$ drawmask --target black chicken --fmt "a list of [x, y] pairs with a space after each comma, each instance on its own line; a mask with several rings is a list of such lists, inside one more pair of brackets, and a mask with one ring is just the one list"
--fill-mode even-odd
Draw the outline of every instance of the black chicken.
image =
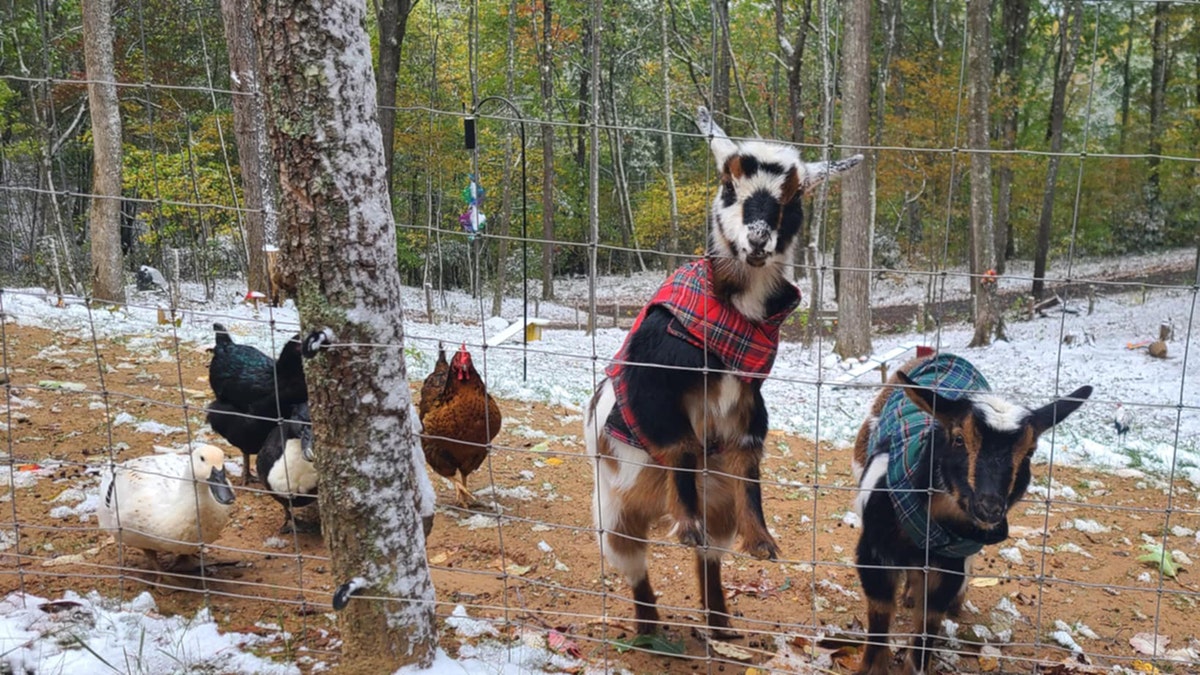
[[273, 359], [252, 346], [235, 344], [222, 324], [215, 323], [216, 343], [209, 366], [209, 381], [216, 398], [207, 408], [207, 421], [213, 429], [244, 454], [244, 484], [250, 484], [251, 477], [249, 456], [257, 453], [281, 417], [286, 419], [294, 406], [307, 401], [308, 396], [302, 361], [307, 344], [321, 341], [312, 336], [302, 344], [298, 335], [289, 340], [282, 349], [278, 359]]
[[320, 530], [319, 523], [298, 520], [293, 513], [293, 508], [301, 508], [314, 502], [317, 497], [317, 474], [313, 462], [313, 434], [308, 403], [300, 403], [293, 407], [288, 418], [280, 424], [271, 423], [272, 427], [256, 458], [258, 475], [271, 494], [285, 509], [285, 522], [280, 532], [284, 534], [292, 532], [318, 534]]

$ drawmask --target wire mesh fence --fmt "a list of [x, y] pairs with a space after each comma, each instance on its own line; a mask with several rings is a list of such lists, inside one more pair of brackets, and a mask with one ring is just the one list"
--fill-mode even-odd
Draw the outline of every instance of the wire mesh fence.
[[[456, 504], [456, 492], [435, 476], [439, 506], [426, 544], [444, 645], [465, 660], [496, 656], [545, 670], [853, 672], [860, 666], [869, 606], [856, 570], [858, 481], [851, 471], [851, 444], [885, 378], [921, 348], [961, 353], [979, 365], [998, 395], [1035, 408], [1088, 383], [1096, 391], [1073, 418], [1046, 432], [1034, 455], [1031, 488], [1009, 513], [1009, 538], [982, 549], [967, 576], [963, 609], [940, 624], [935, 667], [942, 672], [1192, 672], [1200, 655], [1191, 557], [1200, 556], [1200, 401], [1195, 353], [1198, 280], [1184, 225], [1129, 218], [1099, 237], [1091, 223], [1131, 209], [1122, 177], [1151, 160], [1186, 221], [1199, 159], [1185, 144], [1113, 148], [1112, 24], [1124, 20], [1145, 39], [1153, 19], [1123, 3], [1086, 3], [1070, 135], [1063, 149], [965, 149], [967, 32], [962, 9], [930, 2], [933, 29], [953, 66], [923, 78], [904, 62], [905, 87], [948, 98], [905, 120], [884, 119], [868, 147], [883, 198], [874, 216], [875, 263], [848, 267], [833, 254], [840, 213], [835, 191], [805, 202], [812, 250], [790, 269], [805, 301], [784, 326], [777, 364], [761, 391], [771, 416], [760, 477], [767, 525], [783, 550], [778, 560], [760, 561], [730, 545], [720, 565], [737, 641], [710, 640], [690, 547], [679, 544], [668, 522], [650, 530], [648, 566], [660, 613], [658, 638], [636, 638], [634, 591], [601, 554], [593, 511], [596, 462], [585, 450], [585, 411], [633, 321], [675, 263], [699, 257], [710, 233], [703, 225], [719, 176], [687, 112], [633, 112], [620, 91], [592, 121], [542, 106], [534, 94], [511, 97], [524, 113], [474, 111], [481, 145], [474, 157], [461, 149], [462, 92], [497, 86], [499, 65], [477, 61], [504, 38], [496, 26], [470, 27], [471, 55], [437, 50], [476, 3], [430, 3], [411, 35], [414, 93], [396, 107], [398, 176], [392, 186], [405, 288], [405, 344], [332, 346], [382, 349], [405, 362], [416, 395], [441, 345], [468, 349], [502, 412], [503, 427], [469, 481], [476, 503]], [[294, 305], [247, 298], [245, 214], [228, 111], [237, 92], [221, 80], [220, 14], [211, 3], [189, 4], [171, 17], [132, 2], [126, 51], [148, 64], [117, 76], [133, 152], [127, 159], [128, 300], [115, 306], [91, 302], [84, 291], [87, 187], [83, 143], [52, 143], [78, 131], [83, 72], [65, 76], [49, 65], [0, 70], [0, 81], [53, 130], [43, 158], [7, 141], [0, 145], [5, 287], [0, 293], [6, 515], [0, 518], [0, 573], [9, 593], [77, 602], [133, 601], [149, 589], [162, 615], [206, 615], [262, 655], [313, 673], [337, 663], [341, 642], [329, 601], [340, 584], [320, 536], [279, 530], [286, 516], [262, 482], [242, 484], [253, 468], [206, 421], [214, 322], [226, 326], [235, 341], [276, 357], [303, 323]], [[155, 570], [149, 554], [96, 527], [111, 498], [100, 487], [114, 465], [145, 456], [169, 457], [207, 442], [225, 449], [234, 502], [217, 536], [196, 551], [207, 572]], [[1052, 163], [1061, 167], [1054, 252], [1042, 275], [1020, 249], [996, 283], [1009, 340], [969, 351], [975, 284], [992, 279], [968, 262], [967, 164], [980, 152], [1028, 177], [1013, 189], [1038, 190]], [[550, 127], [584, 149], [592, 126], [601, 131], [606, 195], [591, 195], [584, 162], [568, 163], [549, 201], [578, 207], [577, 193], [604, 202], [604, 214], [561, 209], [553, 236], [542, 229], [541, 186], [516, 179]], [[811, 115], [822, 128], [795, 143], [806, 158], [845, 152], [833, 129], [841, 15], [821, 1], [810, 37], [820, 42]], [[836, 357], [838, 274], [871, 274], [873, 355], [855, 360]], [[140, 473], [179, 488], [124, 495], [165, 517], [202, 511], [211, 479], [156, 467]], [[611, 19], [623, 43], [605, 45], [605, 57], [657, 50], [640, 14]], [[473, 232], [459, 217], [468, 179], [488, 188], [492, 224]], [[920, 633], [921, 595], [901, 601], [891, 636], [897, 650]], [[781, 138], [782, 120], [754, 120], [755, 93], [741, 93], [745, 109], [725, 125]], [[675, 214], [665, 207], [661, 151], [669, 138], [681, 163]], [[41, 641], [82, 629], [59, 616], [52, 635], [28, 633], [0, 650], [23, 655]], [[163, 35], [195, 48], [174, 67], [154, 42]], [[132, 274], [141, 263], [161, 269], [165, 283], [138, 288]], [[1037, 213], [1026, 199], [1014, 239], [1029, 242]], [[467, 61], [467, 76], [443, 88], [437, 74]], [[1176, 3], [1180, 44], [1187, 35], [1189, 3]], [[179, 664], [200, 662], [179, 643], [165, 648]], [[1172, 101], [1181, 117], [1200, 104], [1188, 93]], [[1037, 277], [1052, 291], [1035, 302], [1027, 290]], [[1152, 253], [1133, 252], [1136, 237], [1157, 237]], [[41, 14], [31, 24], [50, 36], [54, 17]], [[48, 56], [57, 44], [45, 37], [31, 41]], [[680, 10], [673, 20], [714, 29]], [[909, 583], [941, 571], [927, 563]], [[353, 602], [395, 602], [368, 592]], [[673, 235], [662, 222], [693, 222]], [[517, 654], [537, 646], [542, 662]]]

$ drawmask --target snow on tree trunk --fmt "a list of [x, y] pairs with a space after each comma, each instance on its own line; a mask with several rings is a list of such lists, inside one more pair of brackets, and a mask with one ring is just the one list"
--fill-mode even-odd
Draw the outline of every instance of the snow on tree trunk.
[[[873, 236], [871, 218], [870, 167], [864, 167], [848, 173], [842, 180], [842, 219], [840, 237], [840, 264], [843, 268], [839, 276], [837, 341], [836, 352], [844, 358], [869, 354], [871, 350], [870, 272]], [[850, 0], [844, 4], [843, 71], [843, 107], [841, 140], [848, 154], [863, 151], [868, 142], [870, 87], [870, 0]]]
[[249, 289], [267, 293], [270, 287], [265, 245], [276, 245], [276, 216], [274, 178], [267, 169], [269, 149], [262, 102], [259, 96], [259, 72], [257, 49], [252, 23], [253, 11], [248, 0], [221, 0], [221, 10], [230, 64], [232, 96], [234, 127], [244, 199], [243, 223], [247, 258]]
[[389, 599], [355, 599], [339, 614], [344, 667], [355, 672], [390, 672], [403, 663], [430, 664], [436, 647], [434, 598], [417, 507], [418, 491], [414, 444], [418, 442], [410, 422], [411, 397], [405, 372], [400, 278], [397, 264], [395, 226], [389, 204], [369, 40], [364, 27], [364, 4], [342, 0], [257, 0], [256, 27], [261, 51], [273, 158], [280, 171], [281, 273], [296, 286], [300, 316], [305, 327], [331, 326], [339, 344], [306, 364], [316, 438], [323, 534], [332, 556], [332, 575], [338, 584], [361, 576], [366, 582], [365, 595]]
[[969, 91], [968, 142], [972, 150], [970, 166], [970, 191], [973, 268], [983, 276], [975, 286], [974, 307], [975, 333], [969, 346], [976, 347], [989, 345], [999, 320], [996, 304], [996, 277], [987, 273], [995, 270], [997, 265], [993, 213], [991, 178], [991, 157], [989, 153], [989, 120], [991, 64], [989, 0], [968, 0], [968, 69]]
[[120, 239], [120, 202], [122, 183], [122, 132], [113, 56], [114, 33], [112, 24], [113, 0], [86, 0], [82, 3], [84, 50], [93, 141], [93, 180], [88, 220], [90, 233], [91, 294], [94, 298], [115, 302], [125, 302]]

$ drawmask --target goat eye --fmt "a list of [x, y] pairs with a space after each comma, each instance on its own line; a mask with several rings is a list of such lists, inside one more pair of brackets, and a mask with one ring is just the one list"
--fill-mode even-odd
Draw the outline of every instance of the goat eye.
[[963, 435], [959, 432], [955, 432], [953, 438], [953, 443], [954, 447], [959, 448], [965, 447], [965, 440]]

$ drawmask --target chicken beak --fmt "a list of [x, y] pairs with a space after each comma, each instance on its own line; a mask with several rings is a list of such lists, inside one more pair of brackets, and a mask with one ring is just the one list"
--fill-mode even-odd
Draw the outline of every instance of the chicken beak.
[[211, 473], [208, 482], [213, 498], [220, 504], [225, 505], [229, 505], [233, 503], [235, 499], [235, 495], [228, 481], [225, 471], [220, 468], [214, 468]]

